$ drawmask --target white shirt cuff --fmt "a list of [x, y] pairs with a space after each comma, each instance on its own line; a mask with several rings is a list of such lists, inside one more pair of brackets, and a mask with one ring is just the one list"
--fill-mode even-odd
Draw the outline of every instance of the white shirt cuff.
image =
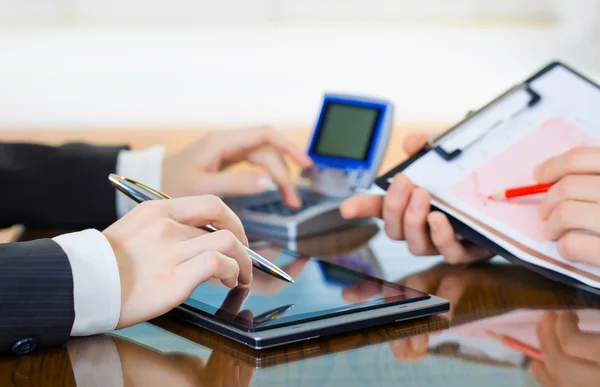
[[[156, 145], [141, 151], [132, 151], [124, 150], [119, 153], [117, 160], [116, 174], [136, 180], [158, 190], [162, 190], [162, 168], [165, 151], [165, 146]], [[117, 217], [120, 218], [134, 208], [137, 203], [117, 190], [116, 205]]]
[[92, 335], [111, 331], [115, 329], [119, 321], [121, 304], [121, 296], [120, 277], [115, 255], [109, 242], [100, 231], [93, 229], [61, 235], [52, 239], [65, 251], [70, 263], [73, 279], [73, 289], [75, 316], [71, 336], [79, 336]]
[[97, 387], [112, 386], [116, 387], [124, 385], [121, 360], [119, 354], [118, 349], [111, 336], [101, 335], [91, 338], [70, 340], [67, 344], [68, 351], [72, 366], [75, 381], [77, 386], [84, 386]]

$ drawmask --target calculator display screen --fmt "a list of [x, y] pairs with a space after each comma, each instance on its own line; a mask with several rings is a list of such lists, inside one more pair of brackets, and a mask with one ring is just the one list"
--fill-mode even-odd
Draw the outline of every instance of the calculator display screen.
[[370, 146], [372, 142], [375, 129], [378, 123], [381, 110], [377, 108], [359, 106], [347, 105], [335, 103], [329, 103], [325, 106], [317, 138], [313, 150], [316, 154], [350, 159], [363, 161], [367, 159]]

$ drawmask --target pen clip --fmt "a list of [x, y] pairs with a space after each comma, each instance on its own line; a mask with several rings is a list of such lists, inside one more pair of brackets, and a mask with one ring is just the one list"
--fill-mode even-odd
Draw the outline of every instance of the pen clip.
[[[132, 199], [139, 203], [147, 200], [166, 199], [171, 199], [171, 197], [166, 194], [135, 180], [122, 176], [114, 174], [110, 174], [109, 179], [114, 187]], [[141, 193], [139, 189], [137, 190], [130, 188], [129, 185], [133, 185], [152, 194], [144, 196], [142, 192]], [[151, 197], [151, 195], [156, 196], [155, 198]]]

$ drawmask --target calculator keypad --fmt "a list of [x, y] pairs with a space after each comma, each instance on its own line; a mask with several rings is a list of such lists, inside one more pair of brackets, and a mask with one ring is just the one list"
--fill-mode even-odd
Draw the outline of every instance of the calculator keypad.
[[292, 216], [313, 206], [322, 202], [324, 198], [323, 196], [309, 192], [301, 191], [300, 194], [303, 204], [301, 208], [297, 209], [290, 209], [285, 205], [280, 197], [275, 197], [268, 201], [260, 204], [247, 207], [249, 211], [282, 216]]

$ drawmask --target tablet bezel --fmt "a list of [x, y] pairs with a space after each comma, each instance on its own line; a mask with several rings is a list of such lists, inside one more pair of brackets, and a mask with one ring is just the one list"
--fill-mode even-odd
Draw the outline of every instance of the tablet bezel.
[[395, 322], [429, 316], [449, 311], [449, 301], [430, 294], [428, 299], [396, 305], [383, 306], [379, 308], [331, 317], [326, 317], [316, 320], [278, 327], [262, 331], [250, 332], [237, 328], [233, 325], [227, 324], [215, 317], [203, 314], [186, 305], [182, 305], [169, 312], [173, 316], [219, 334], [223, 335], [230, 339], [255, 349], [262, 349], [346, 332], [359, 329], [364, 329]]

